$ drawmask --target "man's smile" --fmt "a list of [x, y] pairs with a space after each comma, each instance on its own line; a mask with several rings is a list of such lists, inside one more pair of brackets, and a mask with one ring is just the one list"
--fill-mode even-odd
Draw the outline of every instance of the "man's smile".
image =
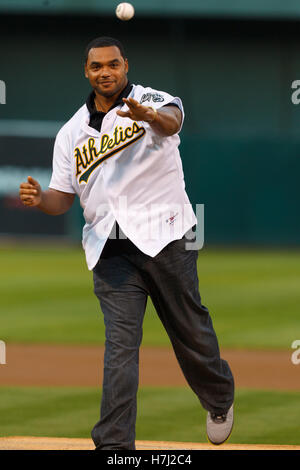
[[114, 83], [114, 81], [109, 80], [105, 80], [98, 83], [100, 85], [109, 85]]

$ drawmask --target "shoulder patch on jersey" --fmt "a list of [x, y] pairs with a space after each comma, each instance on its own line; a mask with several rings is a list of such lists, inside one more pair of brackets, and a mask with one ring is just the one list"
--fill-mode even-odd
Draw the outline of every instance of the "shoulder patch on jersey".
[[147, 94], [143, 94], [141, 98], [140, 103], [141, 104], [147, 101], [151, 102], [150, 101], [152, 100], [154, 102], [162, 102], [165, 100], [163, 96], [161, 94], [157, 93], [145, 93]]

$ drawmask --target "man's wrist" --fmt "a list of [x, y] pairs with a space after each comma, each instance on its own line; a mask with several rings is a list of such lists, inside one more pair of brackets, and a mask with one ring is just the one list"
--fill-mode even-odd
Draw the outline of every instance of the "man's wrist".
[[150, 124], [151, 124], [156, 120], [157, 116], [157, 110], [153, 107], [151, 106], [147, 107], [153, 111], [152, 119], [151, 117], [151, 119], [146, 121], [147, 122]]

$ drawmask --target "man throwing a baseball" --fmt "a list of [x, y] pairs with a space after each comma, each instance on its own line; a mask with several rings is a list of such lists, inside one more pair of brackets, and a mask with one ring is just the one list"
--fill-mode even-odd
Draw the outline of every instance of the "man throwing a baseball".
[[64, 214], [78, 195], [84, 214], [83, 242], [88, 268], [93, 271], [95, 293], [99, 300], [105, 323], [105, 340], [104, 372], [100, 419], [91, 431], [96, 450], [121, 449], [135, 449], [136, 399], [138, 386], [139, 350], [142, 338], [142, 326], [147, 300], [149, 296], [169, 337], [179, 364], [188, 383], [208, 412], [206, 426], [208, 438], [214, 444], [222, 444], [231, 433], [233, 422], [234, 381], [228, 363], [220, 357], [219, 346], [208, 310], [202, 303], [198, 288], [197, 265], [198, 250], [187, 250], [185, 235], [192, 230], [197, 221], [185, 190], [183, 170], [178, 148], [180, 141], [178, 136], [184, 120], [184, 111], [180, 98], [140, 85], [131, 84], [127, 78], [128, 62], [121, 42], [111, 38], [102, 37], [94, 40], [86, 47], [85, 74], [91, 84], [92, 90], [86, 102], [60, 130], [55, 139], [52, 176], [48, 190], [42, 191], [39, 183], [29, 176], [27, 182], [20, 184], [20, 198], [25, 206], [36, 207], [50, 215]]

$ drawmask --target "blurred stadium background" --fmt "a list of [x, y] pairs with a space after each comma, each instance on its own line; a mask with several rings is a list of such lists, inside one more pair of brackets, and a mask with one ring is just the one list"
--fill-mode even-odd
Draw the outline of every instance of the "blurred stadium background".
[[291, 102], [291, 82], [300, 76], [299, 33], [300, 5], [296, 2], [268, 2], [269, 8], [259, 1], [205, 1], [201, 0], [150, 2], [139, 0], [135, 3], [136, 17], [130, 22], [120, 22], [114, 15], [115, 1], [4, 1], [0, 3], [1, 21], [1, 78], [7, 85], [7, 104], [0, 107], [1, 131], [1, 219], [6, 221], [1, 226], [1, 234], [58, 235], [80, 239], [79, 211], [75, 208], [71, 214], [58, 218], [54, 225], [51, 219], [36, 212], [28, 214], [13, 198], [16, 187], [29, 171], [47, 185], [49, 179], [53, 139], [58, 129], [82, 104], [89, 91], [89, 86], [83, 74], [83, 53], [88, 41], [98, 35], [116, 36], [125, 43], [130, 65], [129, 77], [132, 82], [150, 85], [182, 97], [186, 112], [181, 148], [188, 190], [192, 203], [205, 203], [206, 243], [286, 245], [299, 243], [300, 220], [298, 216], [300, 199], [298, 188], [299, 160], [299, 108]]
[[[0, 221], [1, 287], [0, 338], [9, 345], [15, 343], [103, 344], [103, 331], [98, 324], [98, 305], [93, 297], [91, 279], [80, 247], [82, 216], [78, 200], [68, 214], [54, 218], [21, 206], [18, 197], [18, 186], [29, 174], [40, 181], [45, 190], [50, 179], [53, 143], [57, 131], [85, 101], [90, 87], [83, 74], [84, 48], [93, 37], [105, 35], [119, 38], [124, 43], [130, 65], [129, 79], [182, 97], [186, 115], [180, 142], [187, 190], [194, 207], [197, 203], [205, 205], [205, 244], [199, 264], [200, 289], [215, 316], [214, 321], [221, 345], [227, 348], [250, 348], [288, 350], [298, 334], [299, 287], [300, 201], [299, 181], [300, 165], [300, 107], [292, 103], [292, 82], [300, 78], [300, 5], [298, 1], [198, 0], [133, 1], [137, 14], [130, 22], [122, 22], [113, 15], [118, 1], [96, 0], [0, 0], [0, 79], [6, 83], [6, 105], [0, 105]], [[240, 390], [242, 425], [232, 437], [238, 442], [300, 443], [295, 410], [299, 407], [297, 394]], [[53, 415], [56, 392], [52, 391], [49, 421], [39, 421], [35, 403], [41, 401], [40, 390], [7, 389], [3, 384], [2, 435], [17, 434], [87, 436], [90, 424], [85, 421], [85, 412], [75, 419], [78, 429], [62, 426], [62, 413], [70, 397], [59, 390], [59, 415]], [[169, 393], [158, 391], [153, 394], [142, 388], [140, 397], [152, 409], [139, 422], [139, 438], [197, 440], [194, 419], [195, 401], [191, 403], [190, 422], [185, 405], [193, 399], [188, 390]], [[148, 346], [169, 346], [149, 303], [143, 343]], [[180, 409], [181, 431], [168, 433], [174, 410]], [[265, 411], [276, 408], [286, 418], [280, 429], [276, 415], [265, 424]], [[80, 393], [74, 392], [74, 407], [80, 409]], [[23, 407], [25, 427], [20, 429], [20, 407]], [[98, 392], [94, 390], [95, 406], [98, 411]], [[159, 428], [161, 417], [165, 416], [165, 427]], [[150, 422], [148, 431], [143, 428], [144, 423]], [[87, 410], [93, 420], [95, 411]]]

